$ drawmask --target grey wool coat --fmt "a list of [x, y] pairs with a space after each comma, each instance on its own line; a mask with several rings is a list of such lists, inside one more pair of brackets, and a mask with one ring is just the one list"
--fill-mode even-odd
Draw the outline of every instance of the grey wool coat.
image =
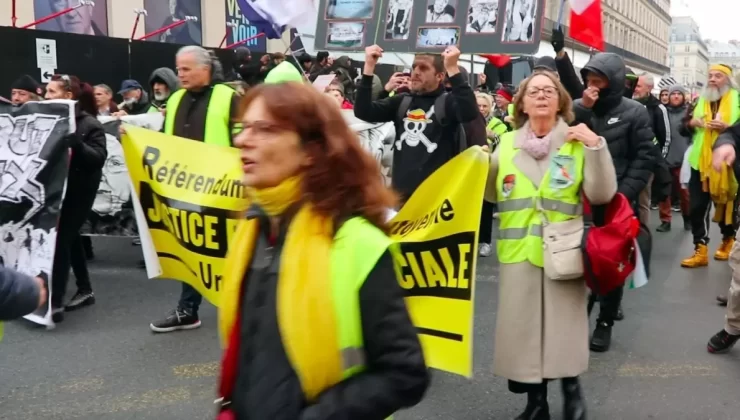
[[[587, 288], [584, 279], [557, 281], [546, 278], [543, 269], [526, 262], [500, 265], [499, 300], [495, 334], [494, 358], [493, 369], [495, 374], [521, 383], [539, 383], [544, 379], [554, 379], [578, 376], [587, 370], [589, 358], [588, 338], [589, 330], [587, 315]], [[605, 204], [611, 201], [617, 190], [616, 172], [606, 143], [602, 140], [601, 144], [595, 148], [585, 148], [582, 189], [592, 204]], [[522, 150], [517, 151], [512, 162], [537, 188], [549, 168], [550, 159], [566, 141], [567, 124], [561, 119], [551, 133], [550, 156], [538, 161]], [[497, 201], [496, 180], [499, 166], [498, 152], [491, 155], [485, 198], [491, 202]], [[524, 141], [528, 125], [514, 133], [514, 147], [519, 149]]]

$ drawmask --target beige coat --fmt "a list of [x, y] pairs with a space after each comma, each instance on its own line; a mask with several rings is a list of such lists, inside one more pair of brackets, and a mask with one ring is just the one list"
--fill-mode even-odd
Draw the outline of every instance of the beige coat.
[[[543, 269], [526, 262], [514, 264], [500, 264], [499, 300], [495, 336], [494, 359], [494, 373], [511, 380], [524, 383], [538, 383], [545, 379], [553, 379], [578, 376], [587, 370], [589, 357], [588, 339], [589, 331], [587, 315], [587, 288], [583, 279], [564, 281], [556, 281], [545, 278]], [[583, 190], [593, 204], [607, 204], [617, 192], [617, 183], [615, 169], [607, 146], [603, 142], [598, 148], [585, 150]], [[513, 159], [513, 163], [537, 188], [549, 167], [550, 157], [537, 161], [526, 152], [519, 150]], [[495, 202], [497, 193], [495, 183], [499, 168], [498, 153], [494, 152], [491, 157], [490, 168], [486, 189], [486, 200]], [[561, 120], [552, 132], [551, 139], [550, 156], [556, 153], [566, 140], [567, 124]], [[515, 147], [520, 148], [524, 140], [527, 125], [515, 133]]]

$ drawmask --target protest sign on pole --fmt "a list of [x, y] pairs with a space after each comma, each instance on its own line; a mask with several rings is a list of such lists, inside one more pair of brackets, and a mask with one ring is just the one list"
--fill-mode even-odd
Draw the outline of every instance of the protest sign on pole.
[[47, 304], [25, 318], [39, 324], [54, 326], [51, 316], [52, 270], [54, 258], [58, 222], [65, 190], [70, 155], [65, 137], [75, 131], [74, 101], [47, 101], [43, 102], [31, 102], [18, 107], [0, 105], [0, 202], [0, 261], [3, 266], [17, 270], [31, 276], [43, 278], [47, 285], [49, 300]]
[[[410, 315], [419, 332], [427, 363], [431, 367], [466, 376], [472, 376], [472, 339], [475, 272], [479, 222], [488, 165], [487, 154], [477, 146], [462, 153], [432, 174], [419, 188], [390, 222], [391, 238], [401, 245], [397, 255], [398, 281], [405, 294]], [[141, 218], [147, 226], [139, 226], [143, 244], [151, 240], [156, 254], [145, 253], [149, 273], [160, 273], [162, 278], [180, 280], [191, 285], [217, 307], [220, 303], [220, 293], [224, 286], [222, 277], [228, 244], [247, 206], [238, 149], [210, 145], [127, 126], [123, 141], [125, 157], [141, 208]]]
[[448, 46], [455, 45], [465, 54], [535, 54], [539, 48], [544, 17], [545, 0], [347, 0], [320, 0], [315, 41], [315, 50], [358, 52], [371, 45], [377, 44], [387, 52], [422, 52], [439, 53]]
[[106, 136], [107, 157], [103, 170], [101, 181], [92, 209], [88, 218], [81, 229], [82, 235], [96, 236], [100, 235], [112, 236], [135, 237], [139, 235], [133, 208], [133, 195], [131, 191], [129, 177], [120, 140], [120, 129], [121, 123], [125, 123], [155, 131], [159, 131], [163, 127], [164, 117], [159, 113], [147, 113], [146, 114], [118, 117], [101, 116], [97, 118], [103, 125]]

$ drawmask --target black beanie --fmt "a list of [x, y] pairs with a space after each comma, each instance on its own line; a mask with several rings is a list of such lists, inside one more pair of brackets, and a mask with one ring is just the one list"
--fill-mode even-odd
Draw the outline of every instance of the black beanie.
[[549, 71], [557, 73], [557, 69], [555, 59], [549, 56], [544, 56], [537, 59], [534, 66], [534, 70], [540, 69]]
[[34, 79], [28, 75], [23, 75], [18, 79], [11, 84], [11, 89], [20, 90], [26, 91], [40, 96], [43, 92], [41, 85]]

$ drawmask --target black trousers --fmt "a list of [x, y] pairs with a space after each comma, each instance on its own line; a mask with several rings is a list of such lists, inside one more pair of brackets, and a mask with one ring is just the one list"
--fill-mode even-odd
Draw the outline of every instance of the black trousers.
[[[695, 245], [700, 244], [707, 245], [709, 241], [709, 230], [711, 217], [712, 201], [709, 192], [703, 191], [700, 175], [699, 171], [692, 169], [689, 184], [689, 194], [690, 208], [689, 210], [693, 236]], [[722, 234], [723, 239], [735, 237], [736, 229], [734, 222], [728, 225], [723, 221], [718, 223]], [[733, 208], [733, 222], [737, 217], [737, 204]]]
[[479, 244], [492, 244], [492, 235], [493, 219], [493, 215], [495, 208], [495, 204], [489, 202], [484, 200], [483, 202], [480, 222], [479, 227]]
[[68, 196], [64, 200], [59, 221], [51, 282], [52, 286], [52, 307], [57, 308], [63, 307], [63, 301], [66, 294], [70, 268], [74, 271], [77, 288], [82, 291], [92, 291], [82, 237], [79, 232], [88, 215], [94, 201], [95, 195], [90, 197]]

